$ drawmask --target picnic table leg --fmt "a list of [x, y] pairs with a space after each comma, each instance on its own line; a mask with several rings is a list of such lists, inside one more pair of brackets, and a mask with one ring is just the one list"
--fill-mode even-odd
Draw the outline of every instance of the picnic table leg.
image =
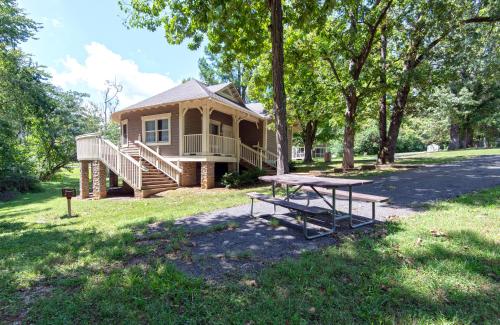
[[254, 217], [253, 212], [254, 204], [254, 200], [252, 197], [251, 200], [250, 215], [252, 217]]
[[336, 229], [336, 208], [336, 189], [334, 188], [332, 188], [332, 231], [335, 231]]
[[351, 228], [358, 228], [367, 225], [373, 224], [375, 221], [375, 202], [372, 202], [372, 216], [371, 220], [359, 223], [355, 225], [353, 224], [352, 213], [352, 189], [353, 188], [349, 187], [349, 208], [350, 222]]
[[[272, 185], [272, 194], [273, 198], [275, 198], [276, 190], [275, 188], [276, 184], [273, 180]], [[276, 214], [276, 206], [277, 205], [273, 204], [274, 214]]]
[[289, 185], [287, 183], [286, 186], [286, 201], [290, 201]]

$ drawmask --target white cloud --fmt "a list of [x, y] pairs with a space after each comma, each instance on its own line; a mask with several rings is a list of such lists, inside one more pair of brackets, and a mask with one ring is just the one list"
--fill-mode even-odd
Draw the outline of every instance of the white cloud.
[[63, 25], [61, 21], [55, 18], [53, 18], [52, 20], [51, 18], [51, 23], [53, 27], [58, 28], [62, 27]]
[[47, 17], [43, 16], [45, 17], [41, 17], [41, 21], [45, 24], [49, 24], [53, 27], [55, 28], [59, 28], [63, 27], [63, 23], [59, 19], [55, 18], [51, 18]]
[[72, 57], [68, 57], [63, 60], [63, 68], [61, 72], [54, 69], [50, 69], [53, 83], [66, 89], [73, 89], [85, 92], [102, 92], [106, 87], [106, 80], [114, 80], [116, 77], [117, 82], [123, 86], [123, 92], [119, 95], [120, 101], [120, 109], [130, 105], [166, 90], [178, 84], [167, 76], [162, 74], [141, 72], [138, 65], [134, 61], [123, 58], [109, 49], [104, 45], [96, 42], [92, 42], [84, 47], [87, 53], [85, 60], [81, 63], [76, 59]]

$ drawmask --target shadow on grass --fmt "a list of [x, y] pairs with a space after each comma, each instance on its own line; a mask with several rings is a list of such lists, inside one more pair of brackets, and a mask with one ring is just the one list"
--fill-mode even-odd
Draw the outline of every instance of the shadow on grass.
[[[2, 247], [1, 302], [5, 307], [0, 312], [1, 319], [8, 321], [20, 320], [45, 323], [72, 322], [139, 322], [186, 323], [228, 322], [239, 323], [251, 321], [255, 323], [317, 322], [321, 323], [398, 322], [495, 322], [498, 305], [498, 288], [491, 276], [491, 272], [498, 274], [498, 260], [486, 258], [479, 251], [495, 256], [499, 246], [473, 231], [450, 233], [446, 240], [450, 242], [448, 246], [434, 244], [426, 251], [404, 255], [391, 237], [406, 230], [400, 223], [388, 223], [386, 227], [369, 234], [345, 237], [341, 245], [303, 254], [299, 259], [290, 259], [274, 264], [259, 274], [212, 285], [185, 275], [178, 271], [163, 254], [152, 255], [138, 263], [128, 264], [130, 258], [151, 252], [138, 245], [132, 233], [105, 235], [95, 230], [77, 231], [41, 226], [34, 230], [28, 230], [19, 235], [12, 233], [0, 238]], [[166, 240], [163, 245], [171, 245], [174, 237], [184, 230], [169, 223], [164, 228], [167, 232], [151, 240]], [[151, 236], [151, 225], [140, 223], [135, 225], [135, 232]], [[34, 274], [27, 283], [20, 279], [21, 274]], [[470, 249], [462, 251], [451, 248], [466, 245]], [[28, 307], [29, 311], [25, 318], [20, 318]], [[420, 272], [428, 275], [419, 279]], [[481, 290], [470, 290], [479, 286]]]

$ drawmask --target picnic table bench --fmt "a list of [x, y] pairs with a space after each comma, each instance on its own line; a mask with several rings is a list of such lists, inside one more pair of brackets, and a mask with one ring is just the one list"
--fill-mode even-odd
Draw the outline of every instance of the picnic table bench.
[[[389, 201], [388, 197], [379, 196], [375, 195], [353, 192], [346, 191], [340, 190], [335, 190], [335, 199], [355, 201], [370, 203], [372, 204], [372, 219], [371, 224], [375, 219], [376, 209], [376, 203], [380, 203]], [[312, 188], [304, 187], [302, 190], [305, 192], [319, 193], [323, 195], [330, 196], [332, 195], [332, 191], [325, 188]], [[336, 219], [338, 221], [344, 219], [349, 218], [349, 215], [345, 215]], [[307, 195], [307, 205], [311, 204], [310, 203], [310, 199]], [[349, 209], [351, 210], [352, 206], [350, 205]]]
[[[312, 239], [331, 234], [336, 231], [336, 221], [349, 218], [350, 222], [350, 227], [355, 228], [374, 223], [375, 219], [375, 203], [380, 202], [386, 202], [388, 198], [374, 195], [352, 192], [352, 187], [372, 183], [372, 180], [363, 180], [336, 178], [315, 177], [289, 174], [283, 175], [263, 176], [258, 179], [272, 183], [272, 196], [262, 194], [253, 192], [248, 194], [251, 199], [251, 214], [253, 217], [254, 200], [259, 200], [274, 205], [274, 213], [276, 213], [276, 206], [284, 207], [304, 214], [303, 224], [304, 236], [308, 239]], [[328, 213], [332, 219], [332, 225], [329, 230], [312, 236], [308, 234], [307, 221], [308, 217]], [[352, 212], [352, 200], [372, 203], [372, 218], [368, 221], [354, 223]], [[316, 193], [330, 208], [311, 207], [309, 196], [307, 198], [307, 206], [289, 201], [299, 190]], [[335, 202], [337, 198], [340, 199], [347, 199], [349, 202], [349, 210], [347, 214], [337, 211]], [[276, 192], [275, 188], [276, 184], [282, 184], [286, 185], [286, 197], [283, 199], [276, 198]], [[348, 187], [348, 191], [337, 190], [338, 187]], [[324, 198], [326, 196], [332, 196], [331, 202]]]
[[[274, 197], [254, 192], [246, 194], [251, 198], [251, 210], [250, 215], [254, 217], [253, 211], [255, 199], [268, 203], [272, 204], [275, 206], [279, 206], [303, 213], [303, 230], [305, 238], [312, 239], [332, 233], [334, 231], [322, 232], [316, 235], [310, 236], [308, 231], [307, 224], [307, 218], [310, 216], [326, 214], [330, 214], [330, 210], [324, 208], [311, 206], [307, 206]], [[332, 216], [332, 223], [336, 222]]]

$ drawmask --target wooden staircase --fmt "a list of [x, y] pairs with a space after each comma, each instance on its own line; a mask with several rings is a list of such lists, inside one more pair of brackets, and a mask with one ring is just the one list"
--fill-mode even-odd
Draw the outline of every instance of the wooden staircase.
[[[276, 169], [273, 167], [264, 162], [262, 164], [262, 168], [260, 168], [264, 171], [265, 175], [276, 175]], [[256, 168], [258, 167], [242, 159], [240, 161], [240, 165], [246, 169], [251, 169]]]
[[157, 193], [169, 190], [174, 190], [178, 188], [178, 184], [171, 178], [151, 164], [147, 161], [138, 156], [131, 156], [136, 160], [141, 162], [142, 166], [148, 170], [146, 171], [142, 171], [142, 186], [141, 191], [144, 198]]

